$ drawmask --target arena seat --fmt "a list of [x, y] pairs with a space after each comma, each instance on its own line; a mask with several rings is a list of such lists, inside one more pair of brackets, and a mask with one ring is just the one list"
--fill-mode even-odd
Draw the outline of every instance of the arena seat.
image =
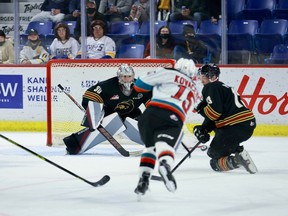
[[272, 19], [272, 12], [275, 8], [276, 4], [276, 0], [247, 0], [246, 6], [244, 10], [242, 11], [243, 15], [243, 19], [247, 19], [258, 20], [259, 23], [266, 19]]
[[288, 45], [286, 44], [280, 44], [275, 46], [274, 46], [272, 54], [271, 54], [270, 58], [265, 59], [265, 63], [268, 64], [288, 64]]
[[117, 58], [144, 58], [144, 49], [145, 49], [144, 45], [140, 44], [127, 44], [125, 45], [121, 45], [117, 53]]

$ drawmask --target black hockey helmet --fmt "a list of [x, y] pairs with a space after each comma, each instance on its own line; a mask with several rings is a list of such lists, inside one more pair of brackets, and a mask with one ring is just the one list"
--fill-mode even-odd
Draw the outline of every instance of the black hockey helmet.
[[211, 64], [205, 64], [201, 66], [198, 70], [198, 75], [204, 75], [208, 78], [211, 79], [214, 75], [218, 78], [220, 74], [220, 70], [218, 66], [214, 63], [209, 63]]

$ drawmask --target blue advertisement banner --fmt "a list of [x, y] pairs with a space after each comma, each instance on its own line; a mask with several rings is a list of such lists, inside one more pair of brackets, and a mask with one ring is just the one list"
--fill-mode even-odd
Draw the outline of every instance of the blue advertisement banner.
[[23, 107], [23, 80], [22, 75], [0, 75], [0, 108], [7, 108], [22, 109]]

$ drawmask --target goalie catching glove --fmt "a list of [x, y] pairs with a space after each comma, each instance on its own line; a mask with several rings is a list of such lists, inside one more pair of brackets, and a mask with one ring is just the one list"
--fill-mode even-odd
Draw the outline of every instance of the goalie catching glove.
[[202, 143], [205, 143], [209, 141], [210, 140], [210, 136], [207, 130], [202, 127], [201, 125], [198, 125], [194, 127], [193, 130], [194, 134], [198, 140]]

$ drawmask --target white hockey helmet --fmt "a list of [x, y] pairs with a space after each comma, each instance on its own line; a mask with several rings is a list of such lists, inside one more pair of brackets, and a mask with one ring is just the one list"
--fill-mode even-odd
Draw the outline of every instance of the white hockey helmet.
[[[132, 84], [134, 84], [135, 73], [133, 68], [127, 64], [122, 64], [117, 71], [117, 75], [119, 82], [124, 88], [124, 90], [128, 91], [132, 90], [131, 89]], [[131, 76], [132, 79], [123, 79], [123, 76]]]
[[192, 78], [196, 76], [197, 74], [197, 69], [193, 60], [189, 59], [180, 58], [176, 63], [175, 65], [175, 69], [179, 70], [182, 73]]

